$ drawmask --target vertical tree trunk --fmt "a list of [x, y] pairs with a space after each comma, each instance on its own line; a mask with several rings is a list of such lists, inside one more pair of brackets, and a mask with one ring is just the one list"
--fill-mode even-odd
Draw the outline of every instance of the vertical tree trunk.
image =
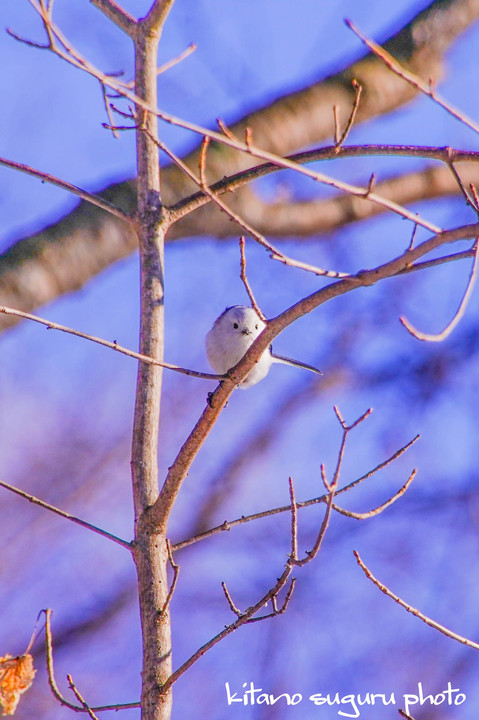
[[[133, 435], [132, 472], [135, 513], [135, 540], [134, 555], [138, 576], [143, 648], [142, 695], [142, 720], [167, 720], [171, 714], [171, 692], [161, 695], [161, 686], [171, 673], [171, 639], [169, 611], [162, 612], [168, 592], [168, 553], [165, 536], [143, 521], [145, 510], [154, 503], [158, 495], [157, 451], [162, 372], [162, 367], [139, 363]], [[157, 117], [137, 106], [136, 111], [144, 130], [137, 130], [138, 210], [138, 230], [140, 254], [141, 296], [140, 352], [159, 359], [163, 358], [164, 322], [164, 244], [165, 224], [161, 212], [158, 147], [151, 138], [157, 136]], [[160, 31], [138, 32], [135, 47], [135, 64], [136, 94], [152, 107], [157, 107], [157, 50]]]

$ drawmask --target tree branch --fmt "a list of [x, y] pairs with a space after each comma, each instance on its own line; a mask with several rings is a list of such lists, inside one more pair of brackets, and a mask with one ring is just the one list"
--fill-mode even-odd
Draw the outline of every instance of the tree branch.
[[135, 37], [137, 29], [137, 20], [125, 10], [114, 0], [90, 0], [91, 3], [99, 9], [122, 30], [133, 39]]
[[458, 324], [464, 315], [474, 287], [477, 276], [479, 247], [479, 239], [476, 238], [473, 250], [473, 261], [466, 288], [458, 308], [454, 316], [444, 329], [440, 334], [431, 334], [422, 332], [418, 330], [404, 317], [400, 317], [400, 321], [410, 334], [417, 339], [430, 342], [441, 342], [449, 336]]
[[131, 550], [131, 543], [116, 536], [94, 525], [51, 505], [20, 489], [1, 481], [0, 482], [0, 486], [26, 499], [30, 502], [46, 509], [79, 525], [113, 541], [118, 544], [130, 550]]
[[345, 20], [346, 24], [357, 36], [376, 56], [380, 58], [391, 71], [399, 77], [430, 98], [447, 112], [474, 131], [479, 134], [479, 125], [437, 94], [433, 88], [433, 81], [429, 77], [429, 82], [425, 82], [418, 76], [404, 68], [394, 57], [378, 44], [364, 36], [354, 24], [349, 20]]
[[446, 627], [436, 622], [408, 604], [373, 576], [371, 572], [361, 559], [357, 551], [354, 551], [355, 558], [368, 579], [374, 584], [385, 594], [409, 612], [431, 627], [437, 630], [448, 637], [453, 639], [469, 647], [479, 650], [479, 644], [455, 633]]
[[217, 381], [224, 377], [211, 373], [205, 373], [180, 367], [130, 350], [120, 345], [115, 341], [108, 341], [68, 327], [40, 317], [4, 306], [0, 306], [0, 314], [10, 315], [30, 320], [43, 325], [48, 329], [52, 329], [67, 333], [95, 343], [145, 363], [168, 369], [189, 376]]
[[2, 165], [18, 171], [24, 173], [65, 190], [85, 200], [103, 210], [128, 223], [134, 224], [134, 217], [124, 212], [107, 201], [100, 196], [92, 194], [78, 187], [49, 174], [35, 169], [23, 164], [8, 160], [4, 158], [0, 158], [0, 165]]
[[160, 31], [174, 3], [174, 0], [155, 0], [148, 13], [145, 18], [141, 21], [144, 31], [151, 33]]

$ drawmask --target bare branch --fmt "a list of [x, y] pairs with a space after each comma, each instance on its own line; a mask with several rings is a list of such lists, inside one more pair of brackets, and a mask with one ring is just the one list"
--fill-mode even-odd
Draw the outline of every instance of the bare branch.
[[100, 208], [126, 222], [131, 224], [135, 224], [135, 219], [99, 196], [90, 193], [78, 187], [49, 174], [32, 168], [27, 165], [8, 160], [4, 158], [0, 158], [0, 165], [2, 165], [37, 178], [44, 182], [54, 185], [79, 197]]
[[126, 548], [131, 550], [131, 543], [120, 538], [104, 530], [43, 501], [30, 494], [3, 481], [0, 481], [0, 486], [26, 499], [30, 502], [46, 509], [79, 525], [113, 541], [118, 544]]
[[[56, 682], [54, 674], [53, 649], [51, 626], [51, 621], [52, 609], [45, 609], [46, 623], [45, 622], [46, 644], [46, 656], [48, 681], [53, 694], [60, 703], [68, 708], [77, 712], [86, 712], [85, 707], [75, 705], [67, 700], [60, 691]], [[90, 708], [90, 710], [97, 712], [111, 710], [117, 710], [141, 707], [139, 701], [132, 703], [127, 703], [112, 705], [101, 706]]]
[[50, 50], [51, 46], [49, 42], [45, 43], [46, 44], [39, 43], [35, 41], [29, 40], [20, 36], [14, 32], [9, 28], [5, 28], [8, 35], [17, 41], [26, 45], [37, 49], [41, 49]]
[[292, 596], [296, 582], [296, 578], [291, 578], [290, 584], [285, 596], [282, 606], [278, 609], [277, 602], [277, 596], [273, 596], [271, 599], [271, 604], [273, 608], [273, 611], [264, 615], [252, 617], [246, 622], [249, 624], [271, 618], [276, 617], [284, 613], [288, 606]]
[[479, 205], [475, 200], [473, 195], [469, 193], [464, 184], [455, 166], [453, 161], [450, 161], [449, 167], [458, 186], [467, 204], [475, 210], [476, 214], [479, 214]]
[[407, 713], [402, 709], [398, 709], [398, 713], [407, 720], [415, 720], [412, 716]]
[[163, 608], [159, 611], [159, 615], [164, 615], [168, 609], [175, 590], [179, 574], [180, 567], [175, 563], [173, 558], [171, 546], [169, 539], [166, 540], [168, 553], [168, 558], [173, 571], [173, 577]]
[[338, 271], [324, 269], [301, 261], [298, 261], [288, 257], [282, 253], [280, 255], [272, 252], [271, 258], [280, 262], [290, 267], [293, 267], [307, 271], [319, 276], [335, 279], [350, 277], [351, 273], [346, 273]]
[[431, 627], [437, 630], [448, 637], [453, 639], [467, 646], [479, 650], [479, 644], [455, 633], [449, 629], [433, 620], [428, 617], [415, 608], [409, 605], [398, 596], [393, 593], [390, 589], [379, 581], [371, 572], [361, 559], [357, 551], [353, 551], [358, 564], [365, 574], [368, 579], [379, 588], [382, 592], [408, 611], [415, 616]]
[[158, 33], [161, 29], [166, 19], [169, 12], [174, 4], [174, 0], [154, 0], [153, 4], [150, 9], [146, 17], [140, 21], [144, 29], [151, 33]]
[[449, 336], [463, 317], [472, 294], [477, 276], [479, 247], [479, 239], [476, 239], [473, 249], [473, 262], [469, 276], [468, 282], [463, 296], [455, 315], [441, 333], [437, 334], [432, 334], [424, 333], [418, 330], [404, 317], [400, 317], [400, 321], [410, 334], [419, 340], [431, 342], [441, 342]]
[[221, 584], [227, 601], [229, 606], [232, 611], [238, 618], [241, 617], [242, 613], [236, 606], [233, 601], [224, 581]]
[[392, 496], [388, 500], [372, 510], [364, 513], [359, 513], [346, 510], [333, 503], [333, 508], [335, 511], [348, 517], [360, 520], [368, 519], [381, 513], [388, 507], [398, 500], [406, 491], [417, 474], [417, 470], [414, 469], [405, 484]]
[[240, 254], [240, 277], [244, 285], [252, 306], [256, 312], [259, 317], [265, 322], [267, 321], [265, 316], [259, 307], [247, 278], [246, 271], [245, 239], [242, 235], [239, 240]]
[[290, 556], [293, 561], [298, 561], [298, 551], [297, 528], [297, 507], [294, 488], [293, 479], [289, 476], [289, 489], [291, 506], [291, 552]]
[[45, 326], [49, 329], [58, 330], [90, 341], [151, 365], [155, 365], [169, 369], [182, 374], [194, 377], [212, 380], [220, 380], [223, 376], [188, 369], [173, 365], [130, 350], [121, 346], [115, 341], [108, 341], [68, 327], [40, 317], [4, 306], [0, 306], [0, 314], [11, 315], [34, 321]]
[[391, 55], [382, 47], [373, 41], [367, 38], [355, 27], [351, 21], [345, 20], [346, 24], [371, 51], [384, 62], [387, 67], [395, 74], [403, 79], [415, 88], [432, 99], [436, 103], [453, 116], [475, 132], [479, 134], [479, 125], [444, 99], [434, 91], [431, 79], [428, 84], [419, 77], [405, 68]]
[[134, 17], [118, 5], [118, 3], [114, 0], [90, 0], [91, 3], [99, 9], [111, 20], [127, 34], [132, 38], [135, 37], [137, 29], [137, 22]]
[[310, 551], [306, 551], [306, 556], [302, 559], [295, 559], [291, 558], [290, 563], [301, 568], [315, 558], [320, 549], [325, 536], [326, 531], [329, 525], [335, 491], [333, 483], [331, 485], [331, 489], [328, 494], [328, 498], [326, 502], [326, 511], [314, 544]]
[[71, 689], [81, 704], [84, 709], [93, 720], [98, 720], [98, 719], [92, 710], [88, 705], [74, 683], [71, 675], [68, 673], [67, 678], [68, 682]]
[[185, 50], [175, 57], [158, 67], [157, 72], [158, 75], [162, 74], [178, 64], [195, 52], [198, 46], [194, 43], [190, 43]]
[[346, 140], [354, 123], [359, 106], [362, 90], [362, 86], [353, 78], [352, 84], [355, 91], [355, 99], [348, 121], [342, 134], [340, 134], [339, 121], [339, 115], [337, 122], [337, 128], [338, 138], [335, 137], [335, 147], [336, 151], [339, 151], [341, 147]]
[[341, 122], [340, 111], [340, 106], [336, 104], [333, 106], [334, 128], [334, 143], [335, 147], [340, 147], [341, 128], [340, 127]]

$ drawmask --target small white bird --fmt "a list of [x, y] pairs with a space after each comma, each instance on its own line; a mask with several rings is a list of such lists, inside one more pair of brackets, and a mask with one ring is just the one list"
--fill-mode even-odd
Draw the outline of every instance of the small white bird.
[[[206, 337], [206, 351], [209, 362], [215, 373], [222, 375], [239, 362], [248, 349], [266, 326], [252, 307], [238, 305], [227, 308], [216, 320]], [[273, 362], [277, 362], [309, 370], [321, 375], [319, 370], [312, 366], [295, 360], [273, 354], [271, 345], [263, 354], [244, 380], [238, 386], [244, 390], [262, 380], [268, 373]]]

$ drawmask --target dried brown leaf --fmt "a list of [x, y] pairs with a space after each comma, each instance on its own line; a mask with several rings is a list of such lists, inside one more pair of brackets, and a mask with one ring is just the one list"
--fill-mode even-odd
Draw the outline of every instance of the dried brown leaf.
[[36, 672], [33, 667], [33, 658], [29, 653], [15, 657], [8, 654], [0, 658], [0, 704], [3, 709], [2, 715], [13, 715], [18, 704], [21, 694], [28, 690], [32, 683]]

